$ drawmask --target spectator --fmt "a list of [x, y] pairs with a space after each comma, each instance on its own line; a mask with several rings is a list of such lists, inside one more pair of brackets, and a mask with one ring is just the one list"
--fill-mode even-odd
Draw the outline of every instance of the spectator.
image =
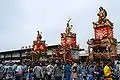
[[77, 71], [78, 67], [77, 63], [74, 63], [71, 70], [71, 79], [74, 80], [78, 80], [78, 69]]
[[112, 66], [111, 68], [110, 63], [106, 63], [106, 64], [103, 70], [104, 70], [104, 72], [105, 80], [113, 80], [112, 77], [113, 72], [112, 71]]
[[62, 66], [58, 60], [56, 60], [56, 63], [54, 68], [54, 72], [55, 80], [62, 80]]
[[16, 80], [21, 80], [22, 76], [22, 72], [23, 72], [21, 63], [19, 62], [17, 66], [16, 73]]
[[70, 62], [67, 62], [64, 67], [64, 73], [65, 77], [64, 75], [65, 79], [66, 80], [70, 80], [71, 72], [71, 67], [69, 63]]
[[40, 63], [36, 63], [36, 65], [33, 69], [34, 77], [35, 80], [40, 80], [40, 79], [42, 76], [42, 69], [39, 64]]
[[52, 75], [54, 71], [54, 68], [51, 62], [50, 61], [46, 68], [47, 70], [47, 80], [51, 80]]

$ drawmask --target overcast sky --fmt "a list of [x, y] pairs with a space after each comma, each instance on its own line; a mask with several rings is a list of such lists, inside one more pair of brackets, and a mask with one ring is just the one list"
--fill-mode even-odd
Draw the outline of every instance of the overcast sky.
[[117, 38], [118, 41], [120, 41], [120, 1], [118, 0], [0, 0], [0, 51], [10, 50], [15, 49], [21, 49], [22, 46], [32, 45], [34, 39], [35, 40], [36, 38], [37, 30], [41, 31], [43, 36], [43, 39], [46, 40], [46, 44], [50, 45], [53, 44], [60, 44], [60, 33], [65, 31], [67, 20], [70, 18], [72, 18], [71, 23], [74, 25], [73, 30], [77, 35], [77, 43], [80, 44], [81, 49], [82, 48], [86, 48], [87, 50], [87, 40], [93, 37], [94, 37], [93, 30], [92, 22], [96, 22], [98, 17], [97, 16], [96, 14], [98, 13], [100, 5], [101, 6], [102, 6], [107, 10], [108, 14], [107, 18], [111, 20], [114, 24], [114, 37]]

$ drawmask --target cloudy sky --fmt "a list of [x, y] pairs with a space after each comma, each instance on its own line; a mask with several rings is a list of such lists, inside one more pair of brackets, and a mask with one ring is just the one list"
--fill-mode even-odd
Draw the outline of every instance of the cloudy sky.
[[32, 45], [33, 40], [37, 39], [36, 38], [37, 30], [41, 31], [43, 34], [43, 39], [45, 39], [47, 44], [49, 45], [54, 44], [60, 44], [60, 33], [65, 31], [67, 19], [72, 18], [71, 22], [74, 26], [73, 31], [76, 32], [77, 36], [77, 41], [81, 48], [86, 48], [87, 50], [87, 45], [86, 41], [91, 38], [94, 37], [92, 25], [92, 22], [96, 22], [97, 20], [97, 15], [96, 15], [99, 10], [97, 9], [101, 6], [102, 6], [107, 10], [108, 14], [107, 18], [109, 18], [114, 24], [114, 37], [118, 39], [119, 42], [120, 40], [120, 1], [118, 0], [0, 0], [0, 51], [10, 50], [15, 49], [19, 49], [23, 46]]

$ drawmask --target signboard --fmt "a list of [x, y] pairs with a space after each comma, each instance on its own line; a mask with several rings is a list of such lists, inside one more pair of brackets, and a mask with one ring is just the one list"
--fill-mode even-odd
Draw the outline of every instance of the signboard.
[[71, 54], [73, 59], [79, 59], [79, 51], [77, 50], [71, 50]]

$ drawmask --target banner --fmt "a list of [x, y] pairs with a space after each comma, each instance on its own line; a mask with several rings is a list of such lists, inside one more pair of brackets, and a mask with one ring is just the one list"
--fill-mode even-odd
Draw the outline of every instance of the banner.
[[79, 51], [77, 50], [71, 50], [71, 54], [73, 59], [79, 59]]

